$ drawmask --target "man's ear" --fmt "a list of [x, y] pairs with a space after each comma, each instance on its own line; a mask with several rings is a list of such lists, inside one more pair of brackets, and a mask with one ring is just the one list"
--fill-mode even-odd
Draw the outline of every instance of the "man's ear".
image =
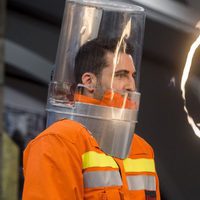
[[93, 92], [96, 87], [97, 81], [96, 75], [90, 72], [87, 72], [83, 74], [82, 77], [82, 84], [87, 88], [90, 90], [91, 88], [91, 92], [92, 90]]

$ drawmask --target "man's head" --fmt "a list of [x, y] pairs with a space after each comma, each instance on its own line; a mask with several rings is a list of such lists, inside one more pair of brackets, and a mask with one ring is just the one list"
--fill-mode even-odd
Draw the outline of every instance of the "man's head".
[[136, 91], [135, 81], [134, 77], [135, 77], [136, 72], [133, 60], [130, 54], [132, 50], [128, 44], [124, 43], [120, 46], [117, 56], [115, 54], [117, 46], [119, 40], [115, 39], [110, 40], [96, 39], [86, 43], [82, 46], [77, 54], [75, 61], [75, 70], [76, 84], [80, 83], [84, 85], [87, 89], [86, 95], [91, 97], [100, 98], [103, 96], [105, 91], [112, 89], [118, 91]]

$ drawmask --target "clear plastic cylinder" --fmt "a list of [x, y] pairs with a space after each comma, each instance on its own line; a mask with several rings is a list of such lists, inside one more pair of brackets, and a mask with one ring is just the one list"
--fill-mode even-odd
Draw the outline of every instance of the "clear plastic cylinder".
[[[57, 53], [53, 78], [49, 86], [49, 90], [47, 107], [48, 117], [48, 125], [61, 118], [68, 118], [80, 122], [90, 130], [103, 150], [109, 154], [118, 157], [126, 157], [129, 149], [137, 120], [137, 115], [139, 107], [140, 94], [138, 90], [139, 86], [140, 68], [143, 40], [145, 17], [144, 9], [138, 6], [120, 1], [103, 0], [99, 1], [91, 0], [68, 0], [66, 3], [61, 31]], [[122, 139], [120, 138], [125, 138], [122, 145], [124, 155], [120, 155], [120, 150], [108, 150], [112, 147], [115, 148]], [[109, 132], [109, 136], [104, 133], [95, 125], [98, 121]], [[126, 134], [119, 133], [119, 129], [122, 133], [126, 129]], [[106, 137], [109, 138], [105, 144]]]

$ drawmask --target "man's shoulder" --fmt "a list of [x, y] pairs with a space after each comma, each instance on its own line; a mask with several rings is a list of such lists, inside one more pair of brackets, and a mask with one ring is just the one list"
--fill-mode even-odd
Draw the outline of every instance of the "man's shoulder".
[[143, 138], [137, 134], [134, 134], [134, 138], [135, 142], [136, 142], [142, 145], [142, 146], [146, 146], [148, 148], [152, 148], [150, 144]]
[[134, 134], [133, 141], [131, 147], [131, 151], [130, 155], [133, 156], [141, 156], [139, 155], [146, 157], [153, 157], [154, 155], [153, 150], [150, 144], [144, 139], [138, 135], [136, 134]]
[[80, 124], [76, 122], [69, 120], [61, 120], [54, 123], [47, 128], [28, 144], [24, 152], [24, 159], [25, 167], [29, 158], [35, 160], [45, 162], [42, 164], [51, 162], [62, 163], [66, 161], [75, 162], [81, 163], [81, 156], [85, 150], [86, 138], [88, 137], [87, 130]]
[[95, 146], [91, 139], [92, 138], [90, 134], [86, 128], [81, 124], [75, 121], [64, 119], [56, 122], [51, 125], [47, 128], [28, 144], [25, 151], [26, 155], [30, 150], [31, 149], [39, 149], [42, 151], [53, 151], [58, 150], [62, 151], [65, 149], [70, 149], [71, 152], [76, 152], [77, 155], [82, 155], [87, 149], [91, 149], [94, 145]]
[[75, 121], [66, 119], [62, 119], [52, 124], [48, 127], [35, 138], [34, 140], [39, 140], [39, 139], [48, 135], [56, 136], [57, 137], [61, 138], [66, 141], [68, 141], [72, 143], [76, 143], [78, 139], [82, 136], [87, 138], [89, 135], [89, 134], [85, 127], [81, 124]]

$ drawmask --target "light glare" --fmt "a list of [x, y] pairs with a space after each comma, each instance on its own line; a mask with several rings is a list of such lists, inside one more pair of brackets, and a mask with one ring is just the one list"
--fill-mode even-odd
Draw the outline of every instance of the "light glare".
[[[189, 123], [193, 129], [195, 133], [199, 138], [200, 136], [200, 129], [199, 130], [198, 126], [200, 127], [200, 124], [195, 124], [195, 123], [192, 117], [190, 116], [186, 106], [185, 89], [185, 85], [187, 81], [190, 71], [192, 63], [192, 61], [194, 54], [196, 50], [200, 44], [200, 35], [199, 35], [192, 45], [187, 56], [186, 63], [183, 72], [181, 81], [181, 85], [182, 97], [184, 101], [184, 109], [187, 115], [187, 118]], [[200, 22], [198, 22], [196, 26], [196, 27], [200, 29]]]

